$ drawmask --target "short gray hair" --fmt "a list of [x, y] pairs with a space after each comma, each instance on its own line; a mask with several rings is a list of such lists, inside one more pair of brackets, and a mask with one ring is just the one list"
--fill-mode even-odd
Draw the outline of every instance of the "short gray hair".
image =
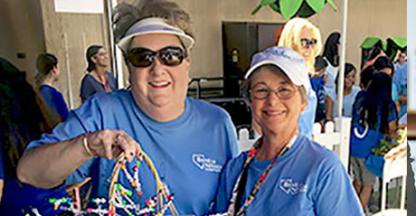
[[122, 3], [118, 4], [113, 12], [112, 18], [113, 22], [114, 36], [116, 43], [123, 38], [126, 33], [131, 26], [137, 22], [141, 20], [146, 18], [155, 17], [162, 18], [166, 20], [168, 24], [179, 28], [184, 31], [188, 35], [193, 37], [193, 32], [191, 19], [189, 14], [184, 10], [175, 2], [170, 1], [166, 0], [137, 0], [134, 4]]

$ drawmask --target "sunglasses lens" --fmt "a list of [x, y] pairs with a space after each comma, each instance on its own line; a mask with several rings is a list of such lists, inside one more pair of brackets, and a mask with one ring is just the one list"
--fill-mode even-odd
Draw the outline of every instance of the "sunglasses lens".
[[135, 48], [131, 50], [130, 50], [127, 58], [128, 60], [133, 66], [138, 67], [146, 67], [150, 66], [153, 62], [153, 61], [155, 54], [153, 51], [147, 49], [141, 48]]
[[183, 50], [181, 48], [177, 47], [167, 47], [159, 51], [159, 58], [164, 65], [171, 66], [176, 66], [182, 63], [183, 59], [185, 58], [185, 54]]
[[166, 47], [156, 52], [152, 51], [145, 48], [134, 48], [128, 52], [127, 59], [133, 66], [138, 67], [147, 67], [153, 64], [154, 58], [157, 56], [159, 60], [163, 65], [170, 66], [176, 66], [182, 63], [183, 60], [186, 56], [185, 51], [178, 47]]
[[299, 41], [301, 42], [301, 46], [306, 48], [315, 46], [317, 42], [317, 40], [315, 39], [309, 39], [303, 38]]

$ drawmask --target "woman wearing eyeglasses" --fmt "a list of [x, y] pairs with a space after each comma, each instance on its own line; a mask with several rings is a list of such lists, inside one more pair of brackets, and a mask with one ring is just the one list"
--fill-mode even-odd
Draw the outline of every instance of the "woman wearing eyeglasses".
[[[278, 44], [280, 46], [288, 47], [297, 52], [303, 57], [307, 65], [306, 71], [309, 75], [315, 72], [314, 66], [315, 57], [318, 56], [321, 50], [322, 46], [321, 38], [319, 29], [307, 20], [302, 18], [293, 18], [285, 24], [285, 26], [281, 34]], [[301, 116], [299, 120], [299, 130], [301, 134], [310, 137], [312, 136], [312, 128], [315, 121], [315, 117], [317, 106], [317, 98], [316, 94], [312, 88], [310, 82], [306, 82], [304, 87], [307, 89], [308, 104]]]
[[251, 106], [254, 121], [260, 126], [263, 133], [252, 148], [229, 162], [222, 172], [220, 185], [213, 212], [231, 215], [304, 215], [332, 216], [363, 215], [356, 195], [345, 168], [335, 154], [300, 134], [298, 130], [298, 122], [301, 113], [307, 106], [307, 90], [305, 86], [309, 81], [304, 60], [299, 54], [289, 48], [281, 47], [273, 47], [254, 55], [250, 68], [245, 77], [245, 92]]
[[[19, 164], [19, 176], [21, 180], [41, 187], [50, 188], [66, 182], [79, 181], [88, 176], [92, 177], [92, 197], [108, 197], [110, 176], [116, 159], [122, 151], [130, 162], [127, 167], [132, 170], [136, 161], [134, 157], [139, 145], [151, 158], [163, 182], [174, 197], [173, 202], [179, 215], [202, 215], [208, 212], [210, 201], [214, 199], [222, 166], [237, 153], [237, 145], [235, 129], [228, 114], [224, 110], [205, 102], [186, 97], [191, 59], [190, 50], [194, 43], [190, 27], [190, 17], [175, 2], [159, 1], [147, 1], [137, 9], [125, 4], [119, 6], [116, 15], [116, 22], [122, 22], [118, 29], [128, 26], [118, 44], [124, 54], [130, 77], [131, 90], [123, 90], [93, 97], [78, 109], [70, 113], [67, 121], [56, 128], [53, 133], [31, 143], [29, 149]], [[159, 192], [155, 190], [155, 182], [148, 166], [140, 165], [139, 180], [142, 190], [142, 195], [134, 193], [131, 199], [143, 208]], [[122, 185], [132, 191], [127, 175], [121, 172], [119, 178]], [[117, 209], [117, 214], [126, 213], [121, 209]], [[136, 13], [122, 14], [123, 10]], [[165, 214], [175, 214], [168, 210]]]

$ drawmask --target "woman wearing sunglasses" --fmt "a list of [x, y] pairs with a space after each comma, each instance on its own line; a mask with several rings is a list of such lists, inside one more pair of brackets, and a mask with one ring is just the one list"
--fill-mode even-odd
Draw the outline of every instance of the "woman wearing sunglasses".
[[[278, 43], [278, 45], [290, 48], [299, 53], [304, 59], [307, 65], [306, 72], [310, 74], [314, 73], [315, 71], [314, 67], [315, 57], [319, 55], [322, 45], [320, 33], [319, 29], [307, 20], [302, 18], [293, 18], [285, 24], [285, 25]], [[307, 90], [308, 104], [305, 110], [303, 111], [299, 120], [299, 130], [301, 134], [311, 137], [312, 135], [312, 128], [315, 121], [315, 115], [317, 107], [317, 99], [316, 94], [312, 88], [310, 82], [305, 83], [305, 87]]]
[[301, 215], [338, 216], [363, 215], [361, 208], [346, 170], [335, 154], [298, 133], [298, 121], [302, 112], [307, 106], [307, 91], [305, 87], [309, 82], [306, 66], [303, 57], [291, 49], [284, 47], [273, 47], [254, 55], [250, 68], [245, 77], [244, 91], [251, 106], [254, 121], [260, 126], [263, 133], [252, 148], [230, 161], [223, 170], [213, 212], [218, 213], [225, 212], [229, 215]]
[[[207, 213], [210, 203], [214, 198], [222, 166], [237, 153], [237, 145], [235, 129], [228, 114], [224, 110], [205, 102], [186, 97], [191, 59], [190, 50], [194, 43], [190, 28], [190, 16], [174, 2], [158, 1], [144, 1], [139, 10], [126, 4], [119, 6], [115, 15], [116, 25], [116, 32], [127, 26], [118, 44], [124, 54], [126, 64], [129, 71], [131, 86], [130, 90], [122, 90], [108, 94], [95, 96], [69, 115], [68, 120], [56, 128], [53, 133], [31, 143], [29, 148], [19, 165], [19, 176], [21, 180], [41, 187], [50, 188], [61, 184], [65, 181], [70, 182], [79, 181], [88, 176], [92, 177], [92, 197], [108, 197], [110, 176], [117, 157], [122, 151], [131, 162], [127, 165], [133, 169], [136, 151], [139, 145], [151, 158], [162, 180], [174, 196], [174, 205], [180, 215], [194, 214], [199, 215]], [[141, 205], [157, 194], [153, 177], [148, 167], [141, 166], [139, 176], [143, 195], [133, 195], [133, 201]], [[127, 176], [120, 172], [121, 184], [130, 189]]]

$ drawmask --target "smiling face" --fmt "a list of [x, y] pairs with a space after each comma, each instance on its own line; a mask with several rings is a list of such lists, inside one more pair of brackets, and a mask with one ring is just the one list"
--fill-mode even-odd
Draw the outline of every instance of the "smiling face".
[[[187, 90], [187, 85], [189, 78], [189, 72], [190, 62], [189, 58], [184, 59], [181, 64], [174, 66], [168, 66], [161, 63], [159, 59], [155, 57], [153, 62], [154, 63], [147, 67], [134, 67], [130, 62], [128, 64], [133, 95], [135, 100], [145, 113], [146, 113], [157, 120], [164, 120], [159, 118], [160, 114], [167, 115], [171, 116], [170, 120], [174, 119], [184, 111], [185, 101]], [[178, 47], [183, 48], [179, 39], [177, 36], [166, 34], [149, 34], [147, 35], [136, 36], [131, 42], [130, 49], [142, 47], [152, 51], [158, 51], [166, 47]]]
[[104, 68], [109, 66], [109, 58], [108, 54], [104, 48], [100, 48], [97, 53], [92, 57], [92, 61], [96, 64], [97, 67], [101, 67]]
[[345, 89], [349, 89], [352, 88], [355, 83], [356, 70], [353, 70], [345, 76], [344, 83], [344, 87]]
[[306, 101], [302, 97], [298, 86], [294, 85], [282, 72], [276, 72], [271, 70], [266, 67], [262, 67], [252, 75], [250, 87], [251, 91], [255, 90], [258, 91], [262, 88], [284, 93], [285, 89], [294, 91], [293, 95], [289, 98], [281, 99], [272, 91], [265, 99], [256, 99], [251, 92], [250, 96], [252, 112], [253, 112], [253, 117], [255, 121], [261, 128], [263, 133], [267, 134], [268, 133], [280, 134], [291, 133], [298, 128], [298, 120], [302, 111], [303, 111], [306, 106]]
[[309, 41], [315, 41], [315, 44], [307, 43], [306, 47], [305, 45], [304, 47], [301, 42], [296, 43], [294, 44], [298, 44], [295, 48], [294, 46], [294, 50], [300, 53], [305, 59], [305, 61], [310, 61], [314, 59], [312, 58], [315, 58], [313, 51], [315, 45], [316, 47], [316, 38], [314, 38], [314, 35], [310, 29], [306, 27], [303, 27], [300, 33], [300, 40]]

